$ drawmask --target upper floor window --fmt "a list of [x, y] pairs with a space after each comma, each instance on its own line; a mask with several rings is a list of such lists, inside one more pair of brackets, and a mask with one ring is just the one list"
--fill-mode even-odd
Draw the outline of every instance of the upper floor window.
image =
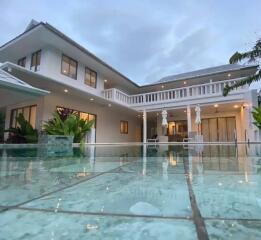
[[40, 69], [41, 51], [41, 50], [38, 51], [33, 53], [31, 59], [31, 63], [30, 70], [32, 70], [36, 72], [37, 71]]
[[128, 121], [120, 121], [120, 133], [123, 134], [128, 134]]
[[64, 55], [62, 55], [62, 56], [61, 73], [72, 78], [77, 79], [77, 68], [78, 64], [77, 61], [76, 61], [69, 57]]
[[97, 73], [94, 71], [86, 67], [85, 70], [85, 84], [91, 87], [96, 88], [97, 80]]
[[26, 57], [22, 57], [24, 58], [19, 59], [17, 63], [19, 66], [25, 67], [26, 63]]

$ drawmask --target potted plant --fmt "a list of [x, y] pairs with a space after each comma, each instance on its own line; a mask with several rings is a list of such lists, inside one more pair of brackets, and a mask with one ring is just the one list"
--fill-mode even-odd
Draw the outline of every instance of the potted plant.
[[60, 113], [56, 112], [53, 114], [53, 118], [43, 124], [43, 130], [45, 134], [41, 136], [41, 143], [56, 145], [58, 144], [61, 145], [72, 145], [73, 141], [75, 143], [83, 143], [86, 136], [86, 135], [91, 128], [94, 122], [95, 121], [88, 121], [80, 118], [79, 115], [74, 114], [70, 114], [66, 117], [63, 120], [59, 114]]

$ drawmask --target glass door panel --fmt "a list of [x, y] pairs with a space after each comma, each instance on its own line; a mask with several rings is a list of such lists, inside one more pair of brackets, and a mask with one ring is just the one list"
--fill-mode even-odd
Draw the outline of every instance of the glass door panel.
[[218, 137], [217, 122], [217, 118], [210, 118], [209, 121], [209, 140], [210, 142], [214, 142], [218, 141]]
[[218, 118], [218, 135], [219, 141], [224, 142], [228, 141], [227, 140], [227, 133], [226, 118], [222, 117], [223, 118]]
[[208, 119], [202, 119], [201, 127], [202, 129], [203, 141], [205, 142], [209, 142], [209, 123]]
[[228, 117], [227, 120], [227, 140], [230, 142], [235, 141], [236, 124], [236, 122], [235, 117]]

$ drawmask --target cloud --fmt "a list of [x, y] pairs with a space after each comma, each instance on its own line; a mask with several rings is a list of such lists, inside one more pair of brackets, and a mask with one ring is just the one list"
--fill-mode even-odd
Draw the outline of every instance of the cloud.
[[203, 28], [194, 31], [183, 39], [173, 43], [173, 47], [167, 52], [163, 54], [159, 54], [155, 61], [155, 62], [151, 64], [157, 66], [154, 72], [151, 73], [146, 76], [145, 79], [147, 83], [155, 81], [165, 76], [186, 71], [191, 71], [200, 68], [208, 67], [220, 64], [209, 52], [212, 44], [208, 44], [215, 40], [215, 36], [211, 32], [209, 29]]
[[34, 18], [39, 21], [46, 21], [53, 25], [127, 76], [139, 83], [151, 82], [165, 76], [226, 63], [233, 52], [248, 49], [249, 42], [253, 43], [261, 32], [261, 20], [259, 16], [259, 10], [261, 6], [261, 0], [254, 0], [250, 4], [243, 0], [238, 0], [237, 4], [224, 0], [217, 1], [213, 0], [186, 0], [182, 1], [172, 0], [157, 1], [149, 0], [140, 1], [136, 0], [129, 1], [109, 0], [90, 0], [86, 1], [78, 0], [72, 1], [66, 0], [62, 2], [48, 0], [44, 1], [32, 0], [23, 1], [13, 0], [1, 0], [0, 29], [0, 46], [23, 31], [30, 20]]
[[[156, 53], [164, 51], [164, 40], [171, 27], [171, 23], [163, 23], [155, 17], [151, 17], [149, 12], [145, 12], [141, 13], [140, 11], [119, 9], [113, 7], [104, 6], [95, 11], [94, 6], [85, 6], [72, 18], [72, 22], [73, 27], [85, 25], [85, 27], [79, 32], [79, 36], [82, 40], [86, 39], [91, 46], [96, 49], [96, 53], [112, 65], [116, 67], [125, 74], [136, 78], [133, 73], [140, 78], [147, 71], [146, 66], [149, 63]], [[87, 8], [90, 14], [86, 14]]]

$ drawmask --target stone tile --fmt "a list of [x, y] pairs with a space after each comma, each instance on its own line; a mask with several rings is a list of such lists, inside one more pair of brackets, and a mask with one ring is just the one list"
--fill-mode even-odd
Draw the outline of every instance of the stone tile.
[[51, 173], [47, 171], [25, 171], [27, 172], [17, 173], [14, 175], [7, 175], [0, 177], [0, 205], [5, 206], [10, 206], [15, 205], [34, 198], [47, 193], [64, 187], [75, 183], [83, 180], [94, 175], [90, 173], [85, 174], [79, 173]]
[[85, 182], [59, 192], [52, 194], [48, 196], [29, 203], [24, 206], [34, 208], [54, 209], [56, 208], [69, 211], [92, 212], [109, 213], [132, 214], [136, 215], [175, 216], [189, 217], [191, 214], [190, 202], [188, 192], [185, 176], [178, 174], [172, 174], [164, 176], [156, 175], [141, 175], [125, 173], [107, 173]]
[[195, 194], [197, 203], [203, 217], [212, 217], [244, 219], [261, 219], [261, 175], [244, 176], [242, 175], [222, 175], [209, 175], [193, 176], [192, 186]]
[[253, 240], [257, 240], [261, 239], [261, 221], [239, 221], [219, 220], [206, 220], [206, 225], [210, 240], [246, 240], [246, 239]]
[[52, 213], [33, 211], [15, 210], [11, 210], [7, 212], [0, 213], [0, 228], [1, 230], [0, 239], [32, 240], [37, 239], [41, 240], [50, 239], [54, 240], [61, 239], [65, 240], [74, 239], [79, 239], [98, 240], [102, 239], [124, 240], [149, 240], [153, 239], [162, 240], [174, 239], [191, 240], [197, 239], [194, 225], [191, 221], [185, 220], [173, 220], [155, 219], [137, 218], [115, 217], [100, 217], [96, 216], [56, 213]]

